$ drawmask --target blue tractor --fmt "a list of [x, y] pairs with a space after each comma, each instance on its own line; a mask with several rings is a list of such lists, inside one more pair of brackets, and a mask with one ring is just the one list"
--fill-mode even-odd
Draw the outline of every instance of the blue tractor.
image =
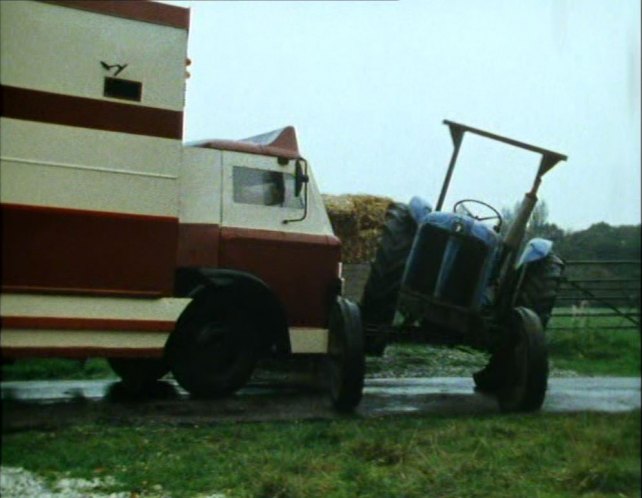
[[[463, 345], [490, 353], [489, 364], [473, 376], [478, 390], [496, 395], [502, 412], [539, 410], [544, 400], [548, 377], [548, 356], [544, 330], [551, 315], [564, 266], [563, 261], [552, 251], [552, 241], [536, 238], [525, 244], [526, 228], [537, 201], [537, 192], [543, 176], [559, 162], [568, 159], [564, 155], [464, 125], [445, 120], [453, 140], [454, 149], [436, 208], [415, 196], [408, 205], [395, 204], [389, 209], [378, 250], [360, 304], [367, 354], [381, 354], [387, 343], [394, 342], [422, 342], [430, 344], [456, 346]], [[471, 133], [540, 154], [541, 162], [531, 190], [526, 193], [514, 220], [506, 230], [502, 227], [504, 221], [499, 211], [483, 201], [463, 198], [454, 204], [452, 212], [446, 212], [442, 208], [465, 133]]]

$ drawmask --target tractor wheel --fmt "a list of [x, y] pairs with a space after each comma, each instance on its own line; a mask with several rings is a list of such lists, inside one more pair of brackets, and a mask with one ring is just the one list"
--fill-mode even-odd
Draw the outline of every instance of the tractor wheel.
[[[372, 324], [387, 325], [392, 323], [405, 266], [408, 257], [416, 234], [417, 226], [410, 213], [408, 206], [400, 203], [395, 203], [388, 210], [379, 245], [363, 293], [361, 303], [361, 311], [364, 323]], [[366, 344], [367, 353], [381, 354], [386, 344]]]
[[167, 360], [174, 376], [180, 385], [195, 397], [214, 398], [230, 395], [245, 385], [254, 370], [258, 355], [258, 344], [257, 327], [252, 318], [252, 312], [239, 300], [222, 291], [211, 290], [197, 296], [183, 313], [177, 322], [176, 329], [169, 338], [165, 347]]
[[516, 306], [521, 306], [526, 307], [534, 311], [538, 314], [543, 328], [545, 329], [551, 316], [552, 311], [556, 300], [564, 268], [564, 264], [562, 260], [552, 252], [550, 255], [539, 261], [529, 264], [526, 269], [518, 294], [516, 301]]
[[339, 297], [332, 309], [329, 321], [328, 363], [330, 394], [334, 407], [341, 412], [351, 412], [361, 401], [365, 372], [365, 365], [363, 332], [359, 309], [357, 305], [343, 298]]
[[527, 412], [539, 410], [544, 401], [547, 385], [549, 368], [547, 347], [543, 329], [538, 315], [530, 309], [519, 307], [512, 313], [510, 326], [512, 335], [510, 343], [506, 345], [502, 359], [501, 369], [503, 374], [503, 381], [497, 392], [497, 399], [502, 412]]
[[108, 362], [111, 368], [121, 379], [124, 386], [129, 393], [141, 393], [169, 371], [169, 367], [163, 359], [153, 358], [108, 358]]
[[[556, 300], [564, 268], [564, 262], [552, 252], [550, 255], [539, 261], [529, 264], [526, 268], [516, 300], [516, 306], [522, 306], [533, 310], [539, 317], [543, 329], [545, 329], [550, 319]], [[473, 375], [476, 389], [482, 392], [492, 392], [496, 391], [501, 381], [500, 362], [497, 355], [493, 355], [487, 366]]]

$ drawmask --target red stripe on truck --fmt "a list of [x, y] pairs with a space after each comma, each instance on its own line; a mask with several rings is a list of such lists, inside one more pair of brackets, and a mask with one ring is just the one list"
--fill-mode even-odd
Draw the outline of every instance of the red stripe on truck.
[[221, 227], [220, 239], [219, 266], [223, 268], [231, 268], [248, 272], [259, 277], [271, 287], [284, 305], [290, 326], [326, 327], [330, 307], [338, 290], [338, 266], [341, 248], [339, 240], [335, 236], [301, 234], [242, 228]]
[[0, 102], [1, 116], [9, 118], [101, 130], [173, 139], [182, 139], [183, 112], [149, 107], [48, 92], [4, 85], [0, 85]]
[[177, 243], [178, 219], [169, 217], [98, 212], [58, 208], [0, 204], [2, 244], [2, 291], [45, 290], [64, 293], [71, 291], [96, 295], [133, 295], [172, 296]]
[[76, 347], [50, 347], [42, 348], [36, 347], [32, 348], [26, 347], [2, 347], [2, 355], [8, 358], [29, 358], [42, 357], [65, 358], [115, 357], [134, 358], [162, 358], [164, 353], [163, 348], [122, 348]]
[[211, 224], [181, 223], [179, 226], [179, 234], [177, 258], [177, 267], [206, 267], [215, 268], [219, 266], [219, 245], [220, 227], [216, 224]]

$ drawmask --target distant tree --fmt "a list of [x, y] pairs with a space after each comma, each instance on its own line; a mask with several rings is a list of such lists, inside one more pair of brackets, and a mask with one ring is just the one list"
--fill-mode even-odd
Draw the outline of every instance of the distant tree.
[[539, 233], [543, 231], [548, 224], [548, 219], [549, 211], [546, 202], [542, 200], [537, 203], [534, 209], [527, 229], [534, 236]]
[[568, 259], [617, 260], [639, 260], [641, 252], [640, 240], [641, 230], [641, 225], [632, 225], [612, 226], [603, 222], [591, 225], [588, 229], [567, 234], [560, 246], [560, 253]]
[[[564, 231], [555, 224], [548, 222], [549, 210], [546, 202], [542, 200], [537, 203], [534, 209], [527, 227], [525, 237], [527, 240], [535, 237], [547, 238], [555, 242], [561, 240], [564, 236]], [[512, 209], [505, 207], [501, 209], [502, 216], [504, 220], [502, 231], [504, 235], [507, 231], [509, 227], [513, 222], [520, 208], [521, 203], [517, 202]]]

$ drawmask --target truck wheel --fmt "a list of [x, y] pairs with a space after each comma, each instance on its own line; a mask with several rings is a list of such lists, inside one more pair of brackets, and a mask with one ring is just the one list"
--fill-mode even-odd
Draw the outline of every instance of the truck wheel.
[[[389, 208], [376, 255], [371, 267], [361, 300], [361, 311], [364, 323], [388, 325], [392, 323], [406, 262], [416, 234], [417, 226], [406, 204], [396, 203]], [[366, 353], [381, 354], [386, 344], [366, 344]]]
[[245, 385], [253, 372], [258, 357], [258, 347], [257, 328], [252, 317], [251, 310], [238, 299], [233, 299], [230, 294], [219, 291], [206, 291], [194, 299], [179, 318], [175, 330], [170, 336], [165, 347], [167, 360], [178, 383], [193, 396], [210, 398], [230, 395]]
[[497, 399], [502, 412], [524, 412], [535, 411], [541, 408], [545, 397], [549, 372], [548, 355], [544, 332], [538, 314], [527, 308], [519, 307], [514, 310], [511, 321], [512, 342], [506, 346], [505, 355], [500, 356], [502, 360], [501, 368], [503, 375], [503, 381], [497, 392]]
[[553, 308], [555, 304], [564, 268], [564, 262], [556, 255], [552, 252], [550, 255], [539, 261], [530, 264], [526, 267], [525, 273], [516, 301], [516, 306], [521, 306], [526, 307], [534, 311], [538, 314], [543, 328], [545, 329], [550, 319]]
[[141, 392], [169, 372], [169, 367], [163, 359], [151, 358], [108, 358], [108, 362], [111, 368], [121, 379], [127, 391], [134, 393]]
[[343, 298], [339, 297], [332, 309], [329, 322], [328, 359], [330, 394], [334, 407], [341, 412], [351, 412], [361, 401], [365, 372], [365, 365], [363, 332], [359, 309], [357, 305]]

